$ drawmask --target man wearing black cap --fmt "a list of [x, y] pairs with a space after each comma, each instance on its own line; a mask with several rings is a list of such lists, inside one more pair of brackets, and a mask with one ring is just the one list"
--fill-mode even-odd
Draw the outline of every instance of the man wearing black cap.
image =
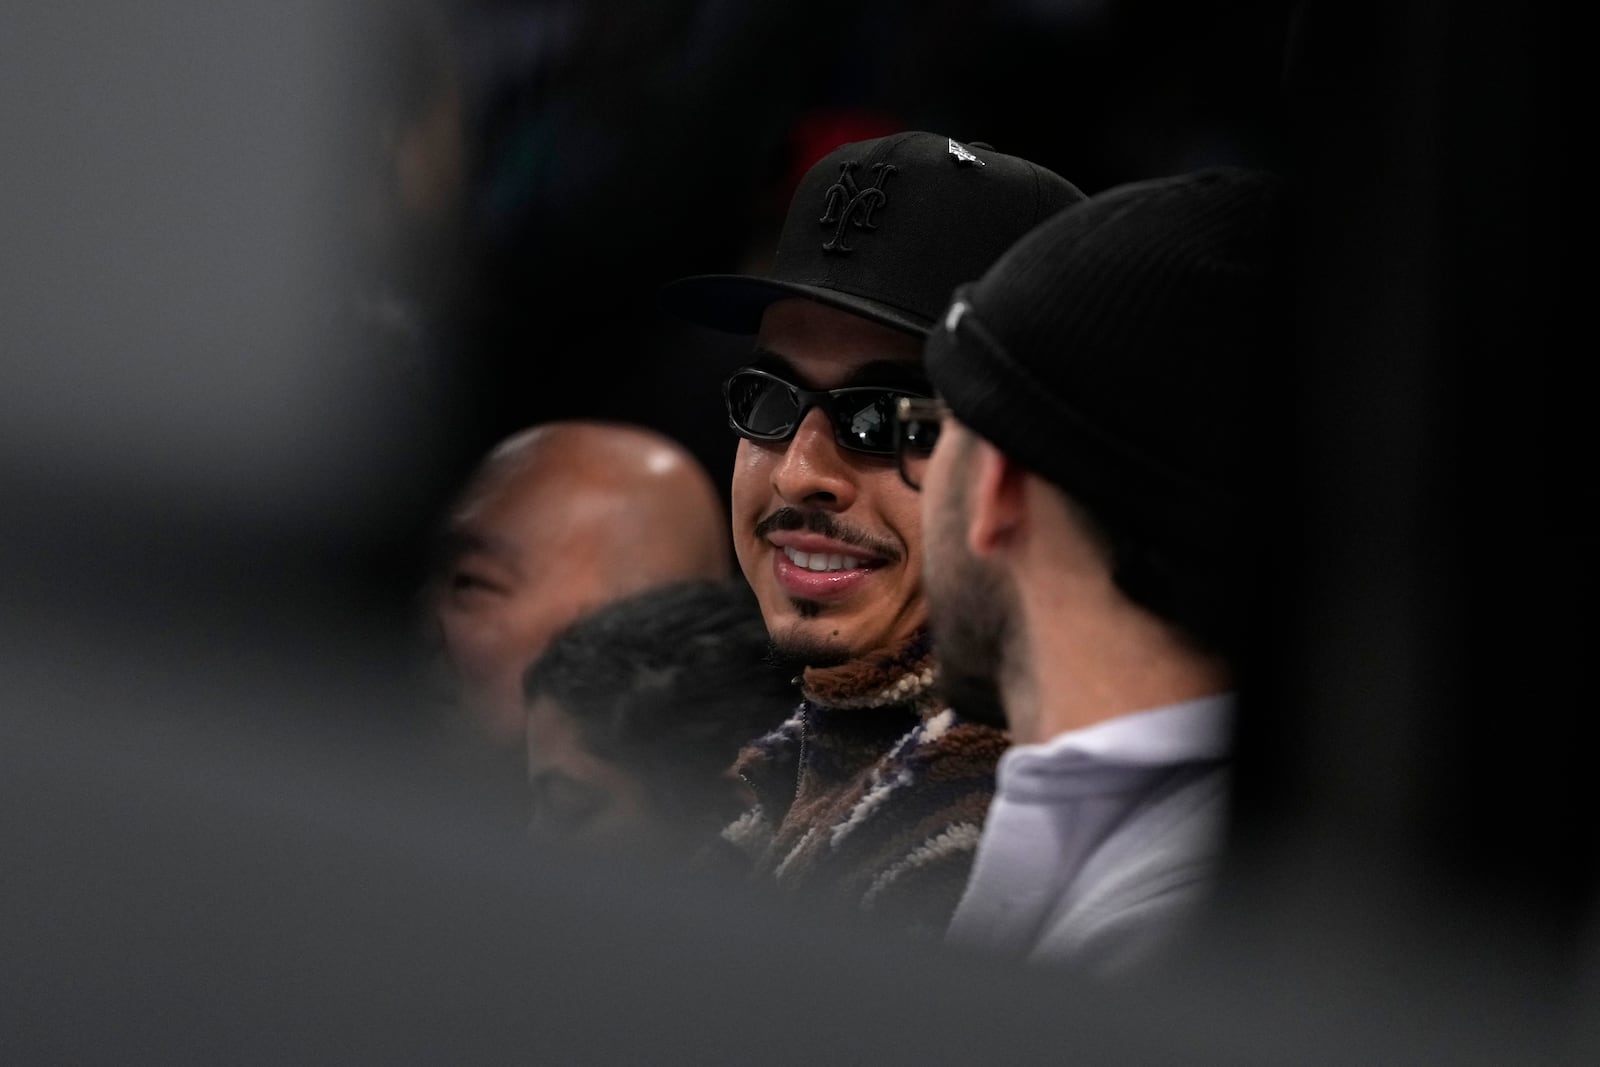
[[929, 608], [946, 691], [956, 705], [981, 716], [997, 688], [1015, 745], [1004, 755], [969, 886], [948, 932], [951, 943], [1108, 972], [1145, 961], [1202, 899], [1223, 841], [1240, 623], [1246, 592], [1238, 545], [1244, 490], [1245, 398], [1253, 374], [1283, 343], [1283, 194], [1272, 175], [1244, 168], [1220, 167], [1116, 187], [1062, 212], [1019, 241], [976, 282], [960, 287], [927, 344], [927, 367], [939, 398], [899, 406], [903, 476], [923, 490]]
[[932, 133], [915, 131], [841, 145], [810, 168], [798, 184], [767, 276], [704, 275], [678, 280], [662, 292], [669, 310], [694, 322], [756, 337], [751, 362], [725, 380], [728, 416], [739, 442], [731, 495], [734, 544], [742, 570], [757, 595], [776, 652], [796, 669], [800, 701], [791, 719], [747, 747], [734, 767], [750, 788], [752, 806], [723, 836], [750, 858], [760, 878], [892, 921], [902, 931], [941, 935], [970, 871], [973, 850], [993, 789], [994, 765], [1008, 741], [1001, 728], [969, 721], [936, 698], [923, 592], [920, 501], [895, 470], [894, 403], [931, 394], [922, 366], [922, 344], [957, 284], [975, 278], [1019, 236], [1084, 195], [1064, 178], [1029, 161]]

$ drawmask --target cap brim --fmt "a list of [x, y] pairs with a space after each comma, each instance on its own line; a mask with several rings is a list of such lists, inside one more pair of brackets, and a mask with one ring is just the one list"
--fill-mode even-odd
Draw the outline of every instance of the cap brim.
[[700, 325], [731, 333], [754, 334], [758, 332], [762, 315], [768, 305], [779, 299], [801, 297], [842, 310], [917, 336], [927, 336], [933, 322], [915, 314], [876, 301], [831, 289], [744, 275], [712, 275], [687, 276], [667, 284], [659, 292], [660, 303], [667, 312]]

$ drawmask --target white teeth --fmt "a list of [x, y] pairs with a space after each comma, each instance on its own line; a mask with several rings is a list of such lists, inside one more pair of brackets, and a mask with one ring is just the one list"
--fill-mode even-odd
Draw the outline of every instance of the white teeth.
[[787, 547], [783, 549], [787, 558], [798, 567], [815, 572], [826, 572], [858, 568], [862, 562], [857, 558], [837, 553], [806, 553]]

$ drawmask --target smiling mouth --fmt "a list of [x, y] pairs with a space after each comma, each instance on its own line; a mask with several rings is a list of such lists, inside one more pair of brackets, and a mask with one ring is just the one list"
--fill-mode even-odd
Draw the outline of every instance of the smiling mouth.
[[823, 573], [862, 568], [868, 565], [864, 559], [839, 553], [807, 553], [785, 546], [781, 551], [788, 560], [797, 567], [814, 572]]

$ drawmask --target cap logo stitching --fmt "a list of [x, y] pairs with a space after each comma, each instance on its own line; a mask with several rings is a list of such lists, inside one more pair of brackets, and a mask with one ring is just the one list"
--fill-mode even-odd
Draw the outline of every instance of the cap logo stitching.
[[848, 161], [839, 164], [840, 178], [826, 190], [824, 212], [818, 223], [835, 225], [832, 237], [823, 243], [822, 248], [829, 252], [849, 253], [854, 249], [845, 243], [847, 228], [852, 226], [857, 229], [874, 230], [878, 228], [871, 218], [874, 209], [886, 203], [887, 196], [883, 187], [889, 176], [898, 170], [893, 164], [881, 163], [872, 165], [873, 183], [863, 188], [857, 184], [855, 173], [859, 166], [858, 162]]
[[955, 157], [958, 163], [968, 165], [976, 164], [980, 166], [987, 165], [980, 158], [963, 146], [959, 144], [951, 138], [947, 138], [948, 142], [948, 152]]

